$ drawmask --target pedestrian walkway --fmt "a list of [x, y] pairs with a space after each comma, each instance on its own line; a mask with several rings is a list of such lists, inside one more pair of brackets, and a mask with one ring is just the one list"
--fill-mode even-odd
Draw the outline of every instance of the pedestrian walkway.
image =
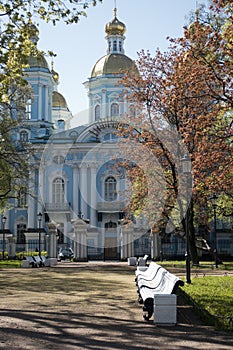
[[137, 302], [137, 295], [134, 280], [134, 268], [129, 266], [125, 263], [110, 262], [88, 263], [64, 263], [59, 264], [54, 268], [26, 269], [0, 269], [0, 277], [2, 284], [0, 291], [1, 304], [0, 317], [0, 348], [9, 350], [13, 349], [42, 350], [79, 350], [83, 349], [94, 350], [169, 350], [198, 349], [225, 350], [233, 348], [232, 334], [223, 332], [217, 332], [211, 327], [204, 325], [193, 311], [192, 307], [186, 304], [181, 296], [178, 296], [177, 318], [178, 322], [176, 326], [156, 326], [152, 320], [148, 322], [144, 321], [142, 315], [142, 309]]

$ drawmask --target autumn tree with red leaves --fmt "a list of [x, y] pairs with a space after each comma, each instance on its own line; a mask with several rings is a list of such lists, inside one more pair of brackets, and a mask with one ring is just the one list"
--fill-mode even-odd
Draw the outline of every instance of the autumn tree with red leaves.
[[[135, 116], [128, 117], [130, 126], [134, 131], [128, 139], [128, 143], [135, 140], [151, 151], [152, 164], [155, 158], [158, 163], [155, 170], [151, 164], [153, 179], [158, 178], [158, 168], [163, 182], [161, 199], [154, 194], [148, 202], [148, 177], [145, 183], [147, 190], [134, 191], [131, 210], [135, 212], [136, 204], [138, 211], [143, 210], [146, 201], [147, 214], [151, 225], [153, 218], [150, 214], [155, 212], [155, 201], [162, 200], [161, 206], [156, 205], [160, 210], [160, 214], [151, 226], [155, 231], [173, 224], [173, 229], [177, 229], [177, 223], [181, 222], [184, 230], [185, 224], [185, 215], [189, 218], [189, 238], [191, 256], [193, 263], [198, 263], [198, 259], [195, 241], [196, 229], [203, 224], [207, 225], [208, 213], [208, 198], [214, 194], [218, 194], [221, 201], [225, 197], [226, 207], [232, 207], [233, 183], [232, 144], [232, 129], [233, 85], [232, 72], [233, 68], [232, 53], [233, 43], [229, 32], [233, 25], [232, 11], [228, 10], [233, 6], [230, 1], [213, 1], [209, 13], [202, 10], [196, 13], [196, 19], [184, 31], [184, 38], [170, 39], [171, 43], [168, 52], [162, 53], [158, 50], [153, 58], [149, 52], [139, 52], [138, 65], [140, 76], [127, 75], [121, 82], [133, 92], [127, 97], [137, 106], [140, 112]], [[192, 191], [187, 214], [185, 214], [185, 209], [184, 192], [179, 196], [179, 187], [182, 181], [180, 160], [186, 149], [190, 156], [192, 164], [192, 176], [193, 180]], [[131, 179], [138, 180], [137, 166], [131, 171]], [[159, 192], [158, 180], [155, 194]], [[144, 158], [144, 151], [139, 156]], [[138, 167], [138, 171], [142, 172], [142, 168]], [[144, 163], [148, 164], [147, 158]]]

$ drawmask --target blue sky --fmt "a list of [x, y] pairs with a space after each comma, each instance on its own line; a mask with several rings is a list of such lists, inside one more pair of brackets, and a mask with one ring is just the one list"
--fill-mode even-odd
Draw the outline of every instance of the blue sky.
[[[113, 19], [114, 0], [103, 0], [103, 4], [99, 4], [95, 7], [90, 7], [87, 11], [87, 18], [81, 18], [78, 24], [67, 25], [60, 23], [55, 27], [50, 24], [41, 23], [39, 27], [40, 35], [39, 48], [45, 51], [51, 50], [58, 55], [54, 60], [54, 69], [59, 73], [60, 79], [60, 83], [58, 87], [58, 91], [63, 94], [71, 111], [75, 116], [76, 120], [75, 124], [79, 124], [86, 117], [82, 115], [88, 107], [88, 102], [86, 90], [82, 84], [89, 76], [93, 66], [99, 58], [106, 54], [105, 24]], [[178, 37], [183, 35], [183, 26], [188, 23], [188, 19], [191, 11], [195, 10], [197, 0], [117, 0], [117, 16], [126, 26], [125, 54], [133, 59], [137, 59], [137, 53], [142, 49], [148, 50], [153, 54], [157, 48], [165, 51], [168, 45], [167, 36], [174, 37]], [[208, 0], [197, 1], [207, 4]], [[52, 60], [48, 58], [48, 64]]]

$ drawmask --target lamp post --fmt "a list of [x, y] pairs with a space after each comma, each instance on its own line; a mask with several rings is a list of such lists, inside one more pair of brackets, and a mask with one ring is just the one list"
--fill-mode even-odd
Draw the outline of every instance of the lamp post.
[[184, 175], [185, 173], [186, 179], [186, 205], [185, 224], [186, 244], [185, 261], [186, 259], [186, 283], [189, 284], [191, 283], [190, 262], [189, 242], [189, 226], [188, 228], [189, 215], [188, 206], [189, 208], [188, 201], [188, 195], [189, 179], [191, 171], [191, 162], [189, 157], [187, 156], [189, 155], [185, 155], [181, 160], [182, 164], [182, 171]]
[[3, 246], [2, 253], [2, 258], [4, 261], [5, 247], [5, 227], [6, 219], [7, 219], [3, 214], [1, 219], [2, 227], [3, 241], [2, 248]]
[[41, 256], [41, 224], [42, 218], [42, 214], [41, 212], [36, 216], [38, 216], [39, 230], [39, 256]]
[[217, 247], [217, 236], [216, 219], [216, 215], [217, 201], [218, 197], [215, 193], [210, 199], [210, 201], [211, 201], [214, 213], [214, 255], [215, 263], [215, 267], [218, 268], [218, 264]]

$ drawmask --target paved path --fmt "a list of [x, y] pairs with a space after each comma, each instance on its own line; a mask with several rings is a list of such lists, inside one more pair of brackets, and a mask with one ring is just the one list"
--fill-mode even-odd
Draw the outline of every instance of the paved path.
[[[82, 309], [82, 305], [77, 302], [72, 306], [59, 291], [54, 294], [53, 308], [48, 307], [45, 301], [38, 306], [40, 295], [40, 290], [35, 294], [36, 298], [27, 301], [23, 300], [9, 288], [10, 294], [5, 295], [12, 303], [7, 309], [4, 305], [4, 295], [1, 294], [2, 306], [0, 313], [0, 348], [8, 350], [27, 350], [45, 350], [49, 349], [56, 350], [145, 350], [153, 350], [158, 349], [163, 350], [200, 349], [225, 350], [233, 348], [232, 333], [217, 332], [212, 328], [204, 325], [194, 313], [191, 307], [185, 304], [180, 296], [178, 299], [177, 315], [178, 322], [176, 326], [155, 326], [153, 321], [145, 322], [142, 317], [142, 310], [136, 301], [136, 289], [134, 300], [124, 295], [119, 294], [118, 298], [114, 300], [111, 296], [110, 285], [106, 283], [106, 290], [102, 292], [102, 297], [94, 296], [89, 298], [90, 308], [86, 311]], [[62, 271], [67, 275], [79, 273], [84, 269], [94, 275], [102, 269], [103, 273], [110, 274], [113, 269], [119, 271], [132, 270], [132, 279], [134, 275], [134, 269], [123, 263], [77, 263], [73, 264], [61, 263], [53, 271], [58, 272]], [[18, 271], [19, 278], [24, 279], [27, 273], [35, 274], [35, 269], [28, 269], [20, 276], [22, 270]], [[37, 269], [39, 273], [49, 276], [50, 271]], [[47, 287], [41, 283], [41, 291]], [[72, 290], [68, 288], [66, 292], [72, 294]], [[7, 272], [1, 270], [2, 277]], [[123, 306], [126, 301], [127, 308]]]

